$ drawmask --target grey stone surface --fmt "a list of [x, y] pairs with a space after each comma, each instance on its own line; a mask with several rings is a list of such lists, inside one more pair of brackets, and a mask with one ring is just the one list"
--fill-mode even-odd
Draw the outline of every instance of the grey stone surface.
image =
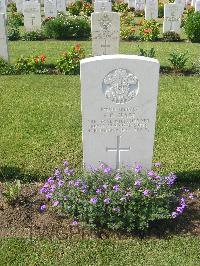
[[97, 166], [102, 162], [115, 169], [119, 168], [123, 165], [133, 166], [134, 163], [141, 163], [145, 168], [150, 169], [152, 162], [156, 113], [159, 72], [159, 62], [155, 59], [144, 57], [125, 55], [108, 55], [106, 56], [99, 56], [82, 60], [81, 63], [81, 75], [82, 127], [84, 163], [86, 167]]
[[6, 23], [5, 14], [1, 13], [0, 14], [0, 57], [7, 61], [9, 61], [8, 48], [8, 42], [7, 38]]

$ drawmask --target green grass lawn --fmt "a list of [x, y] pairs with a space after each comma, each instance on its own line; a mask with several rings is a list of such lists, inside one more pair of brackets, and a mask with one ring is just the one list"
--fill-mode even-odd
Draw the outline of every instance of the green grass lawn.
[[[64, 158], [69, 160], [73, 167], [80, 168], [82, 163], [81, 122], [80, 97], [80, 85], [79, 76], [68, 76], [26, 75], [24, 76], [2, 76], [0, 86], [0, 121], [1, 125], [0, 132], [1, 139], [0, 144], [0, 164], [5, 178], [18, 177], [28, 177], [34, 179], [40, 179], [52, 173], [54, 167], [59, 166]], [[161, 76], [160, 80], [154, 155], [154, 161], [161, 161], [164, 163], [166, 172], [173, 171], [177, 172], [181, 177], [189, 180], [193, 178], [198, 179], [200, 172], [199, 142], [200, 136], [199, 124], [200, 118], [200, 109], [199, 100], [200, 86], [199, 88], [200, 77]]]
[[199, 266], [200, 256], [200, 240], [196, 237], [174, 237], [170, 239], [150, 240], [120, 240], [122, 241], [112, 240], [69, 240], [62, 241], [54, 240], [39, 240], [39, 239], [31, 241], [27, 239], [0, 239], [0, 251], [1, 265], [30, 265], [74, 265], [87, 266], [91, 265], [114, 266], [126, 265], [135, 266]]
[[[89, 55], [91, 54], [91, 41], [65, 41], [49, 40], [47, 41], [33, 41], [27, 42], [21, 41], [13, 42], [9, 42], [9, 46], [11, 63], [13, 63], [22, 55], [26, 56], [33, 55], [39, 55], [43, 53], [47, 56], [46, 63], [56, 63], [56, 61], [59, 57], [61, 53], [65, 52], [67, 48], [77, 43], [80, 43], [82, 47], [86, 50], [86, 54]], [[121, 42], [120, 47], [120, 53], [125, 54], [138, 54], [139, 52], [138, 46], [145, 49], [149, 49], [153, 46], [156, 52], [156, 57], [160, 62], [161, 66], [169, 66], [168, 58], [170, 53], [176, 50], [180, 52], [188, 52], [189, 61], [188, 62], [188, 66], [189, 66], [200, 57], [199, 50], [200, 52], [200, 44], [193, 44], [185, 42], [176, 43], [170, 42], [172, 43], [166, 42], [135, 42]]]

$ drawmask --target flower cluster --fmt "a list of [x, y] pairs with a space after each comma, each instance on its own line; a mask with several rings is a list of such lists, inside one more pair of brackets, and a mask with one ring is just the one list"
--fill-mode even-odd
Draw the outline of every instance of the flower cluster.
[[[76, 225], [80, 222], [84, 222], [93, 228], [108, 228], [114, 230], [123, 230], [127, 231], [140, 230], [146, 230], [151, 221], [157, 221], [161, 219], [172, 219], [183, 213], [186, 206], [186, 197], [177, 198], [177, 191], [174, 186], [176, 181], [176, 176], [172, 173], [166, 176], [160, 176], [159, 171], [161, 164], [156, 162], [153, 170], [145, 171], [140, 164], [128, 169], [114, 170], [102, 163], [96, 168], [92, 167], [88, 170], [78, 174], [69, 168], [69, 164], [65, 160], [62, 171], [56, 168], [53, 176], [47, 179], [40, 191], [47, 203], [41, 205], [41, 212], [45, 211], [49, 207], [65, 215], [68, 219], [72, 220], [72, 225]], [[193, 194], [189, 194], [190, 199]]]
[[154, 41], [158, 39], [160, 32], [159, 26], [160, 26], [158, 22], [154, 20], [143, 20], [143, 21], [139, 30], [140, 30], [140, 36], [141, 40], [148, 41]]

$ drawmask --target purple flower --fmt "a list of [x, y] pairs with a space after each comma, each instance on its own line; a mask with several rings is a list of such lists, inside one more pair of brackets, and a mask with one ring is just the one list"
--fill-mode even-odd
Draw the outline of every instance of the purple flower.
[[102, 163], [100, 163], [99, 168], [100, 169], [102, 169], [102, 171], [105, 167], [106, 166]]
[[161, 168], [161, 162], [156, 162], [154, 165], [159, 168], [160, 166]]
[[78, 181], [75, 181], [74, 185], [77, 187], [79, 187], [81, 182], [79, 181], [81, 180], [76, 180]]
[[118, 206], [117, 208], [113, 208], [113, 211], [119, 213], [120, 212], [120, 208]]
[[117, 184], [113, 186], [113, 191], [114, 189], [116, 193], [119, 189], [119, 185]]
[[131, 192], [127, 192], [125, 195], [125, 197], [129, 197], [133, 194]]
[[138, 189], [141, 185], [141, 181], [140, 180], [136, 180], [134, 184]]
[[68, 168], [64, 169], [64, 173], [68, 176], [69, 176], [73, 175], [74, 171], [75, 170], [71, 170], [67, 167]]
[[63, 186], [65, 182], [63, 180], [59, 180], [58, 183], [58, 187], [59, 187]]
[[155, 176], [154, 178], [157, 180], [161, 178], [160, 176]]
[[97, 189], [96, 192], [97, 194], [101, 194], [102, 192], [102, 190], [101, 189]]
[[116, 181], [117, 180], [121, 179], [121, 177], [119, 173], [115, 176]]
[[108, 167], [104, 169], [104, 173], [107, 174], [109, 174], [111, 172], [111, 168]]
[[172, 186], [177, 178], [175, 174], [174, 173], [170, 173], [169, 176], [165, 177], [166, 183], [170, 186]]
[[69, 166], [69, 162], [68, 161], [64, 161], [63, 164], [66, 168], [67, 167]]
[[52, 184], [54, 185], [51, 185], [50, 190], [50, 192], [54, 192], [56, 188], [56, 185]]
[[142, 165], [138, 164], [137, 166], [136, 164], [135, 171], [136, 173], [140, 173], [142, 170]]
[[175, 212], [172, 212], [171, 216], [173, 217], [171, 218], [175, 218], [179, 215]]
[[189, 199], [194, 199], [194, 197], [193, 193], [190, 193], [189, 195]]
[[150, 192], [151, 191], [147, 189], [143, 191], [143, 195], [145, 196], [148, 196]]
[[162, 184], [157, 184], [156, 187], [158, 189], [160, 189], [161, 185]]
[[53, 198], [52, 197], [52, 193], [48, 193], [47, 195], [46, 193], [46, 198], [49, 199]]
[[188, 191], [190, 190], [185, 188], [183, 191], [186, 193], [190, 192]]
[[90, 203], [95, 204], [97, 203], [98, 199], [95, 197], [90, 199]]
[[47, 182], [46, 182], [43, 187], [46, 188], [50, 187], [49, 186], [49, 183]]
[[103, 184], [103, 186], [102, 187], [106, 190], [108, 186], [107, 184]]
[[40, 194], [46, 193], [47, 191], [48, 190], [44, 187], [42, 187], [39, 192], [40, 192]]
[[105, 198], [104, 201], [104, 203], [109, 204], [110, 202], [110, 198]]
[[55, 207], [59, 205], [59, 201], [58, 200], [54, 202], [53, 202], [52, 206]]
[[62, 172], [58, 169], [55, 169], [54, 176], [55, 174], [55, 177], [59, 179], [62, 178], [61, 173]]
[[44, 204], [40, 206], [40, 210], [43, 211], [47, 210], [46, 209], [46, 205]]
[[49, 184], [55, 183], [54, 182], [54, 178], [53, 177], [49, 177], [47, 181]]
[[155, 177], [156, 175], [154, 171], [150, 171], [146, 174], [150, 177]]
[[74, 220], [72, 223], [72, 225], [76, 226], [77, 224], [78, 226], [78, 221]]

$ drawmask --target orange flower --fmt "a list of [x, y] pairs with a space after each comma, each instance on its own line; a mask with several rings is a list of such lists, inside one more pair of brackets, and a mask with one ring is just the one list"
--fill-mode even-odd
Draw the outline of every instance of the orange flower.
[[143, 32], [146, 33], [151, 33], [153, 31], [150, 29], [144, 29]]
[[46, 58], [47, 57], [43, 54], [42, 53], [40, 57], [42, 62], [43, 63], [44, 63]]
[[80, 44], [76, 44], [75, 47], [75, 51], [80, 51], [81, 47]]
[[35, 59], [35, 63], [38, 64], [39, 60], [39, 58], [37, 56]]

